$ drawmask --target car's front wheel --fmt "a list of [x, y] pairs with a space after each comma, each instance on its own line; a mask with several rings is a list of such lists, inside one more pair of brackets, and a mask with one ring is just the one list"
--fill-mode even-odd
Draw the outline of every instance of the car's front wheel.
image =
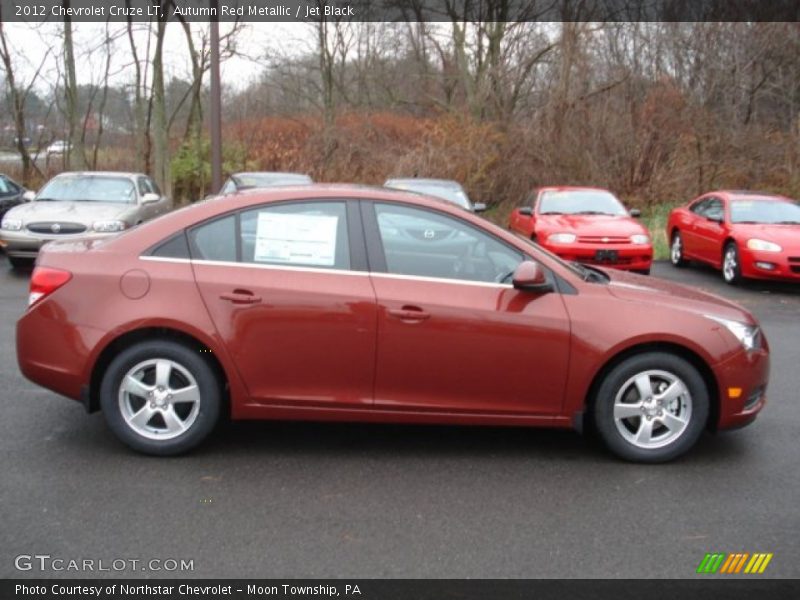
[[153, 340], [139, 343], [123, 351], [112, 360], [103, 377], [100, 389], [100, 401], [107, 423], [118, 438], [135, 450], [149, 454], [165, 456], [178, 454], [189, 450], [197, 445], [211, 433], [219, 418], [221, 401], [220, 385], [214, 372], [199, 352], [176, 342], [165, 340]]
[[729, 242], [725, 247], [723, 253], [722, 275], [725, 282], [732, 285], [736, 285], [742, 282], [741, 268], [738, 248], [734, 242]]
[[683, 244], [680, 232], [676, 230], [672, 235], [670, 249], [670, 261], [673, 266], [680, 267], [684, 267], [686, 263], [683, 252]]
[[596, 429], [609, 449], [623, 459], [639, 462], [657, 463], [672, 460], [689, 450], [698, 440], [705, 426], [709, 412], [709, 394], [703, 378], [693, 365], [677, 355], [663, 352], [648, 352], [627, 358], [611, 370], [602, 381], [594, 398], [593, 415]]

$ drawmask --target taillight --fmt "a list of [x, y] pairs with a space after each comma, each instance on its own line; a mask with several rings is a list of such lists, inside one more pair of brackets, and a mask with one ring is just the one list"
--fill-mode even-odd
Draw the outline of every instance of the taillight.
[[69, 272], [64, 270], [47, 267], [35, 267], [31, 276], [29, 294], [29, 307], [50, 294], [70, 280], [73, 275]]

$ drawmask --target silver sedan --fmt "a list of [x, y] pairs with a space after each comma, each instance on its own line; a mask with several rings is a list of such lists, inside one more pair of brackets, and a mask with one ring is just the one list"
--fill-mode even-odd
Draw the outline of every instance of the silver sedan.
[[105, 236], [115, 234], [172, 210], [172, 201], [163, 194], [149, 176], [137, 173], [100, 172], [67, 172], [52, 178], [31, 200], [8, 211], [0, 224], [0, 242], [14, 267], [22, 266], [36, 257], [41, 246], [50, 240]]

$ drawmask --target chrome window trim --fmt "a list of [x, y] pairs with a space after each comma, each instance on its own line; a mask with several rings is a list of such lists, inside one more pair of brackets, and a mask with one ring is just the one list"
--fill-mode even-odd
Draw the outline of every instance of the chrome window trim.
[[148, 256], [139, 256], [139, 260], [158, 262], [162, 262], [182, 264], [192, 264], [229, 267], [267, 269], [265, 270], [290, 271], [305, 272], [325, 274], [339, 274], [378, 277], [382, 278], [439, 283], [506, 289], [513, 289], [514, 285], [499, 283], [408, 275], [376, 272], [318, 268], [268, 264], [246, 263], [224, 261]]

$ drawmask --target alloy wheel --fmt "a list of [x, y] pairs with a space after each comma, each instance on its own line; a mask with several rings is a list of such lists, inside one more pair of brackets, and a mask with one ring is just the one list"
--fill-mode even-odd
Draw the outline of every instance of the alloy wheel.
[[613, 408], [613, 418], [618, 432], [626, 441], [638, 448], [645, 449], [663, 448], [675, 442], [686, 430], [692, 418], [692, 397], [686, 384], [675, 374], [661, 370], [648, 370], [639, 373], [628, 379], [621, 387], [615, 397]]
[[132, 367], [123, 377], [119, 386], [118, 399], [120, 412], [125, 422], [137, 435], [154, 440], [167, 440], [175, 438], [187, 431], [197, 419], [201, 401], [200, 390], [196, 380], [190, 371], [176, 361], [164, 358], [157, 358], [141, 362]]

